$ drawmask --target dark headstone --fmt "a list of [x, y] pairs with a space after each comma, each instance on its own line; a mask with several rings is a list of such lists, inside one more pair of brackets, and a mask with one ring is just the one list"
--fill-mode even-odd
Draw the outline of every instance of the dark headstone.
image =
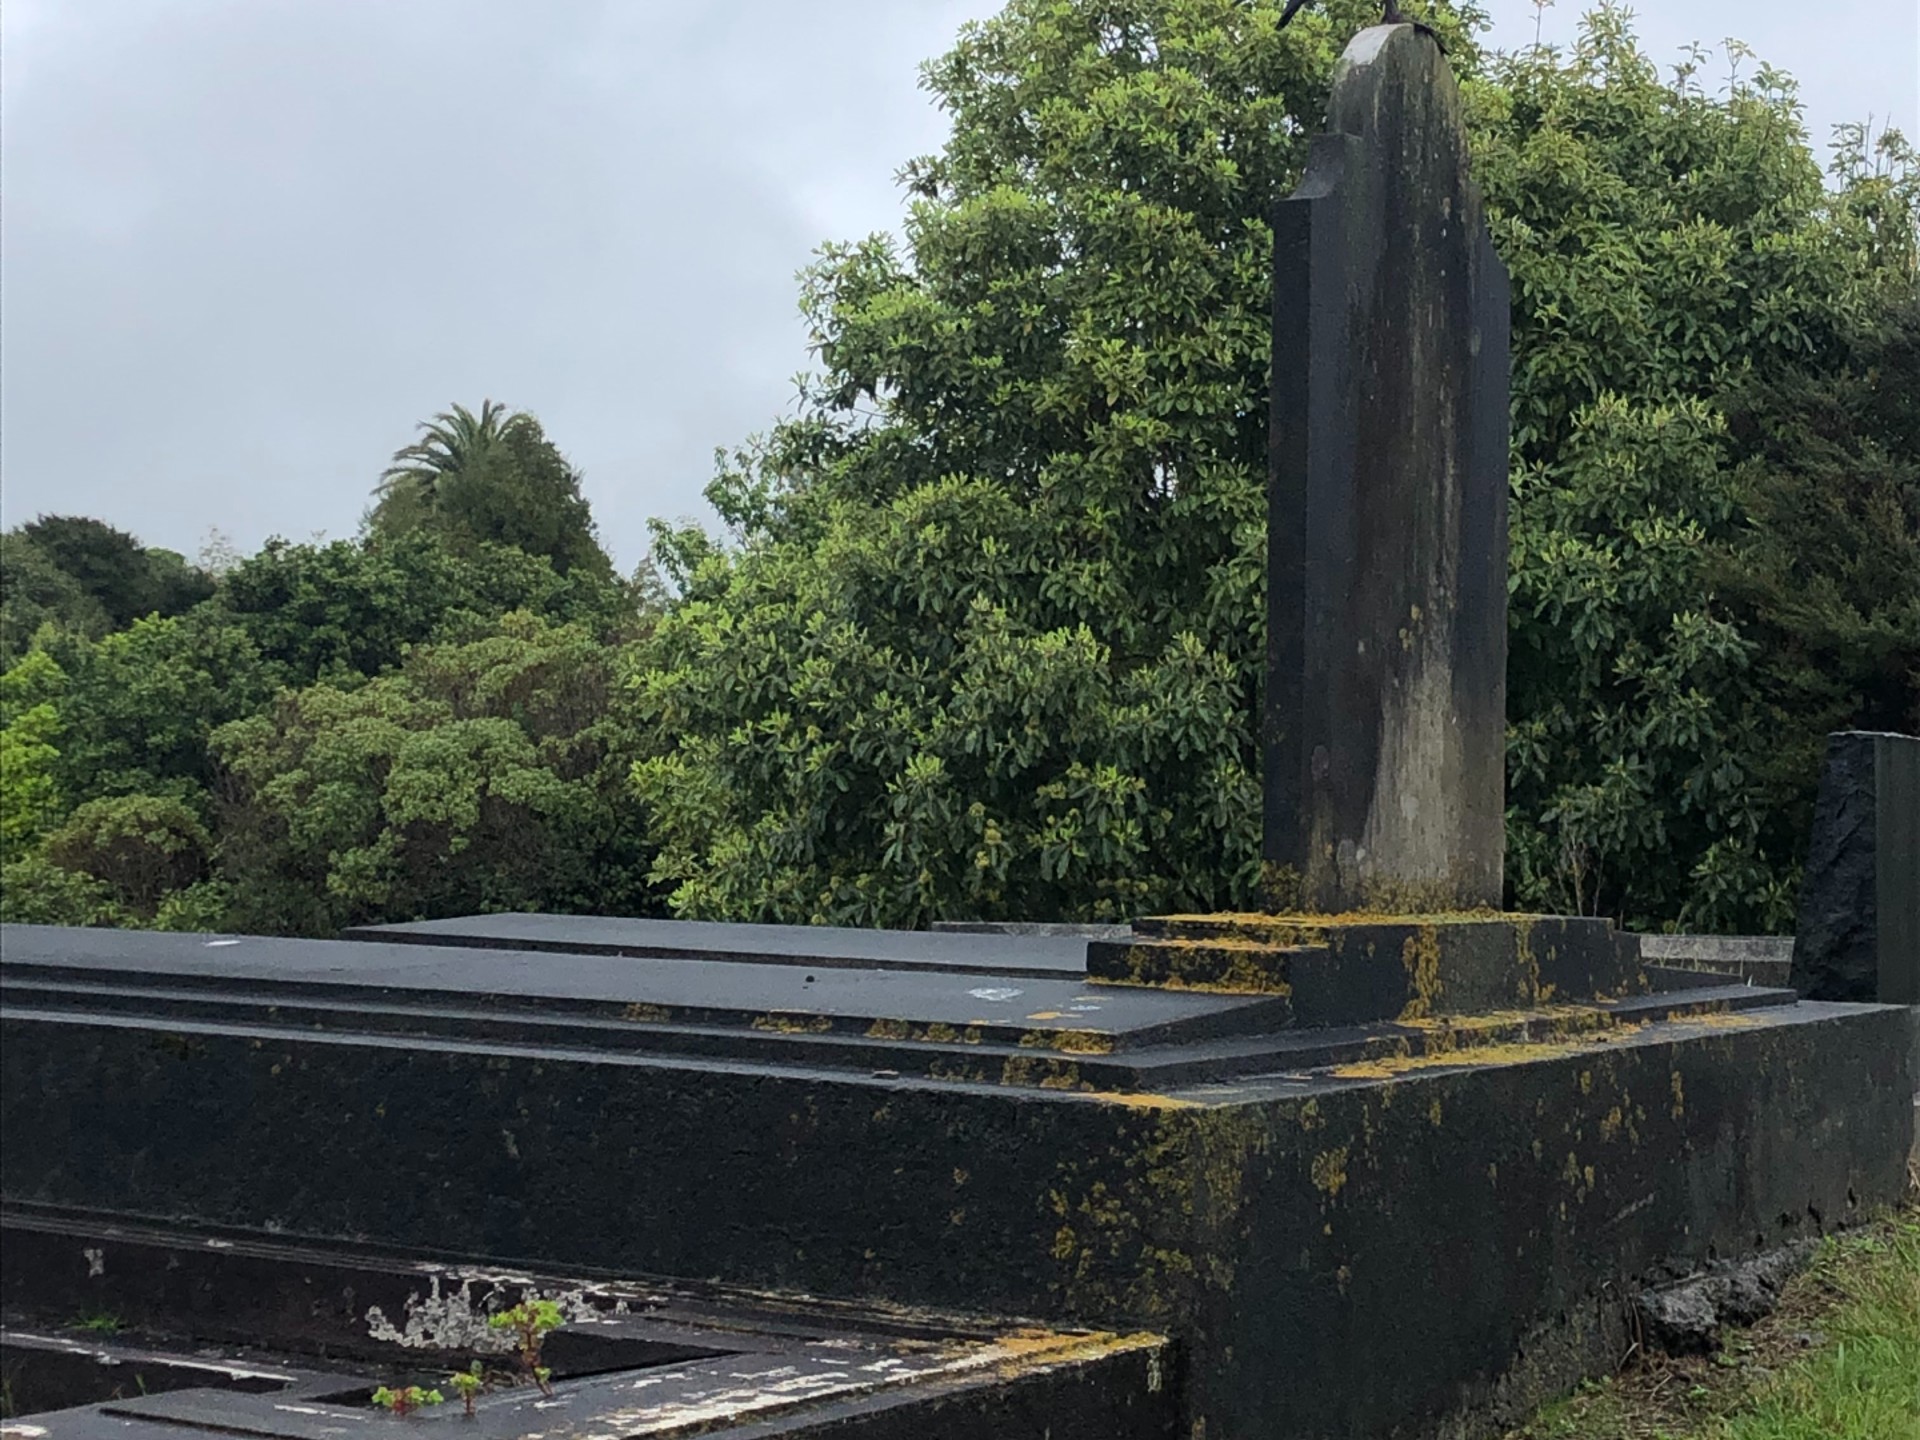
[[1804, 996], [1826, 1000], [1920, 1004], [1920, 736], [1843, 731], [1830, 737], [1825, 771], [1821, 780], [1793, 951], [1793, 984]]
[[1468, 172], [1468, 146], [1458, 92], [1443, 56], [1430, 39], [1405, 26], [1368, 29], [1349, 46], [1334, 80], [1327, 133], [1315, 139], [1301, 188], [1276, 208], [1264, 854], [1269, 902], [1278, 910], [1427, 912], [1499, 904], [1502, 893], [1508, 450], [1509, 287]]

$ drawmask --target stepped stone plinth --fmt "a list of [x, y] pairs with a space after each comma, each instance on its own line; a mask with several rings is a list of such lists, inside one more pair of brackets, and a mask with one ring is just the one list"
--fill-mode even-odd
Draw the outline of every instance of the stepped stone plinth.
[[1088, 953], [1089, 974], [1099, 983], [1280, 996], [1288, 1001], [1293, 1024], [1339, 1025], [1614, 999], [1646, 993], [1649, 984], [1635, 943], [1605, 920], [1485, 913], [1422, 916], [1274, 914], [1166, 916], [1139, 920], [1129, 940], [1091, 942]]

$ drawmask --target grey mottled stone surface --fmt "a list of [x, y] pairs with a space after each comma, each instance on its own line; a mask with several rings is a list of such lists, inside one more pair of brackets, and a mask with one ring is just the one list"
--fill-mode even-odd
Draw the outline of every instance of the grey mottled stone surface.
[[1426, 911], [1499, 904], [1502, 892], [1507, 526], [1509, 288], [1470, 175], [1459, 93], [1439, 48], [1410, 26], [1378, 27], [1356, 36], [1335, 75], [1326, 134], [1315, 138], [1301, 187], [1276, 207], [1264, 853], [1269, 903], [1280, 909]]
[[1825, 1000], [1920, 1004], [1920, 737], [1870, 732], [1840, 732], [1831, 736], [1818, 796], [1793, 952], [1793, 984], [1804, 996]]
[[1736, 976], [1755, 984], [1785, 987], [1789, 982], [1793, 942], [1792, 936], [1735, 936], [1680, 934], [1663, 935], [1639, 935], [1641, 957], [1648, 963]]

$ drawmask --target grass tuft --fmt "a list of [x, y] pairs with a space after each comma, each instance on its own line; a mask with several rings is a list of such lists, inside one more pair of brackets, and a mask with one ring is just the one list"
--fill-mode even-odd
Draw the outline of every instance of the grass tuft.
[[1859, 1231], [1824, 1241], [1809, 1269], [1790, 1284], [1776, 1313], [1748, 1331], [1732, 1332], [1712, 1357], [1653, 1358], [1605, 1381], [1587, 1382], [1573, 1395], [1545, 1408], [1507, 1440], [1920, 1440], [1920, 1205]]

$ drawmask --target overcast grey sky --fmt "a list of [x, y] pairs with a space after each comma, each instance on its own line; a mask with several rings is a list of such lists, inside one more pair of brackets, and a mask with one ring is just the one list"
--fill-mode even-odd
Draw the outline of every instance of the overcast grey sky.
[[[943, 118], [917, 86], [916, 62], [943, 50], [963, 20], [998, 8], [988, 0], [6, 0], [0, 21], [0, 517], [8, 526], [44, 511], [93, 514], [191, 556], [212, 525], [249, 551], [270, 535], [352, 534], [382, 461], [433, 411], [490, 397], [536, 412], [584, 474], [605, 540], [624, 569], [641, 559], [648, 515], [700, 515], [714, 447], [734, 445], [788, 409], [806, 355], [793, 275], [817, 244], [894, 226], [902, 210], [893, 171], [943, 140]], [[1888, 115], [1920, 139], [1920, 4], [1901, 0], [1668, 0], [1642, 18], [1641, 31], [1664, 63], [1684, 41], [1737, 35], [1802, 80], [1817, 141], [1834, 121]], [[1497, 44], [1531, 43], [1535, 10], [1529, 0], [1491, 0]], [[1549, 42], [1571, 35], [1579, 6], [1562, 0], [1544, 20]]]

